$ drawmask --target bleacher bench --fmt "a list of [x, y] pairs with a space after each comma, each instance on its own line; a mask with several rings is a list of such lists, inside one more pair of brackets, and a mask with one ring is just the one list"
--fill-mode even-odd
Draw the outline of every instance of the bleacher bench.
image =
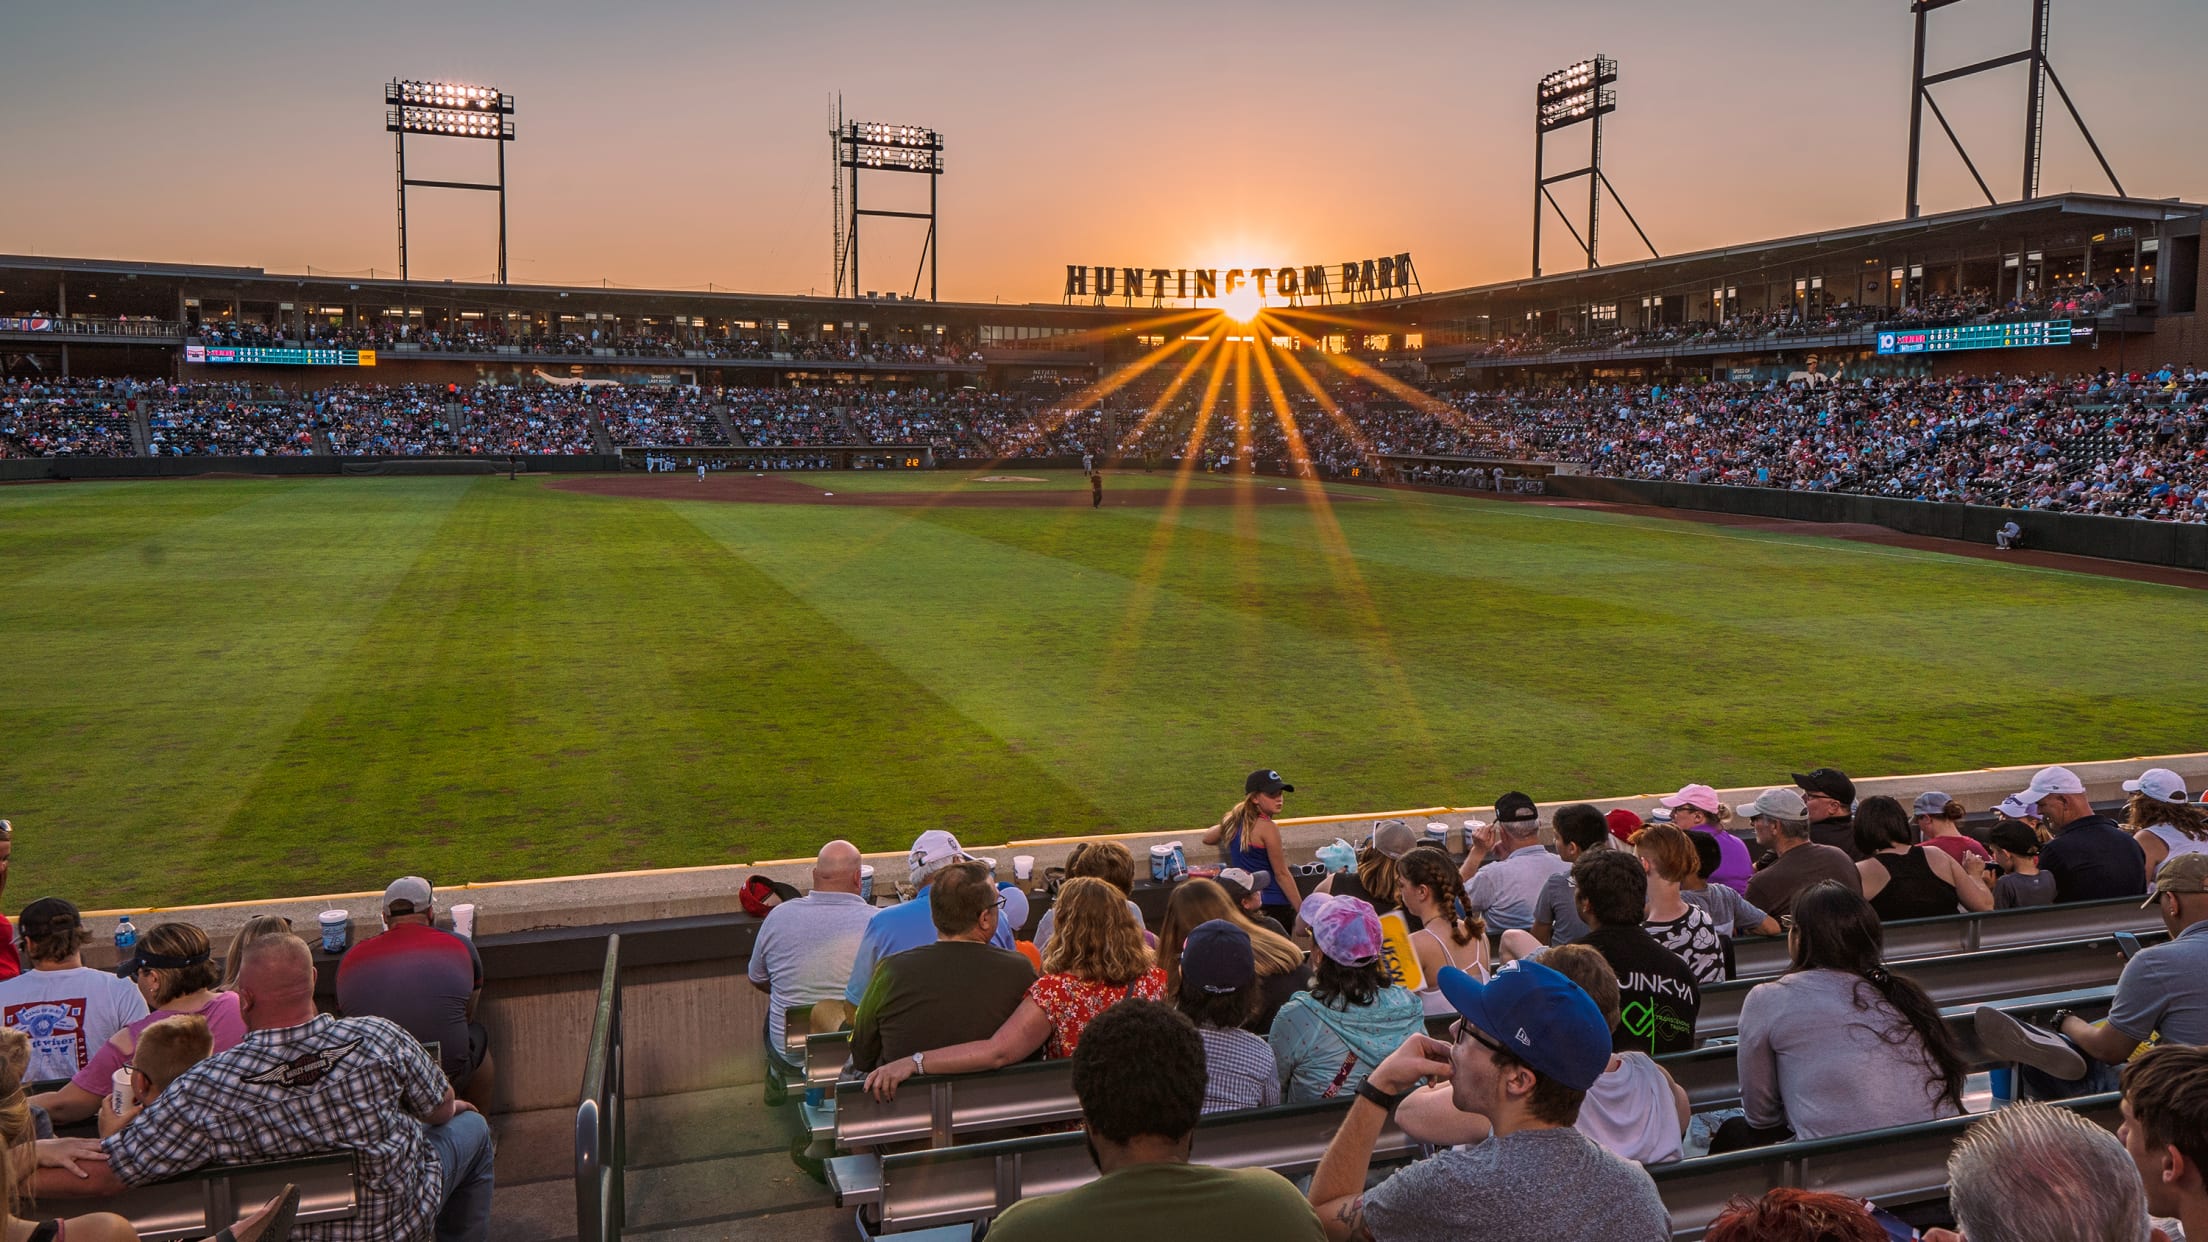
[[287, 1183], [298, 1186], [300, 1197], [296, 1221], [301, 1224], [345, 1219], [357, 1214], [359, 1203], [355, 1157], [349, 1152], [284, 1161], [234, 1166], [213, 1166], [161, 1182], [134, 1188], [105, 1200], [74, 1200], [67, 1203], [69, 1215], [111, 1211], [128, 1219], [144, 1242], [172, 1242], [203, 1238], [239, 1220], [277, 1196]]

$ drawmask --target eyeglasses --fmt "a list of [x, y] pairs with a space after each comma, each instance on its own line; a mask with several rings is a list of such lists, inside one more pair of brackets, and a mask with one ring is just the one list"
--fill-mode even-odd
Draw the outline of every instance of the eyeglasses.
[[1504, 1052], [1503, 1045], [1465, 1020], [1460, 1018], [1452, 1029], [1452, 1042], [1461, 1042], [1468, 1037], [1496, 1054]]

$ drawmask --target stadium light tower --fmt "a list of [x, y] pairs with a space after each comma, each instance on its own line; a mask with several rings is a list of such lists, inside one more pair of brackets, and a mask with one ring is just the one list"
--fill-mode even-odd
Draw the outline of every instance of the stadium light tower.
[[2029, 64], [2025, 105], [2021, 200], [2028, 201], [2038, 197], [2042, 158], [2046, 84], [2051, 83], [2119, 198], [2126, 192], [2048, 59], [2048, 30], [2053, 0], [2030, 0], [2033, 10], [2031, 45], [2027, 49], [1929, 75], [1925, 73], [1928, 14], [1962, 0], [1910, 0], [1915, 30], [1912, 95], [1907, 163], [1906, 219], [1920, 216], [1919, 190], [1923, 110], [1929, 107], [1990, 206], [1998, 202], [1929, 90], [1932, 85], [1994, 71], [2019, 62]]
[[[1605, 188], [1653, 255], [1658, 253], [1601, 169], [1601, 118], [1616, 110], [1616, 93], [1611, 87], [1617, 80], [1617, 61], [1599, 55], [1545, 75], [1537, 84], [1532, 275], [1541, 275], [1541, 231], [1544, 201], [1554, 207], [1587, 257], [1587, 268], [1597, 267], [1600, 191]], [[1585, 122], [1591, 125], [1590, 156], [1586, 167], [1544, 177], [1543, 158], [1546, 135]], [[1583, 176], [1589, 179], [1587, 231], [1583, 240], [1566, 212], [1550, 193], [1549, 186]]]
[[[396, 135], [399, 254], [402, 284], [408, 280], [407, 229], [407, 188], [420, 187], [496, 192], [499, 205], [498, 284], [508, 283], [505, 144], [514, 140], [514, 98], [493, 88], [454, 83], [393, 79], [386, 85], [386, 130]], [[407, 178], [405, 168], [406, 135], [491, 141], [497, 145], [497, 180], [495, 184]]]
[[[858, 296], [860, 292], [860, 217], [869, 216], [928, 220], [928, 228], [912, 287], [916, 297], [921, 267], [926, 269], [931, 302], [937, 300], [938, 247], [937, 210], [937, 182], [943, 171], [941, 134], [934, 130], [916, 126], [842, 120], [840, 110], [832, 137], [837, 176], [835, 296]], [[929, 204], [926, 212], [860, 208], [860, 172], [915, 173], [929, 178]]]

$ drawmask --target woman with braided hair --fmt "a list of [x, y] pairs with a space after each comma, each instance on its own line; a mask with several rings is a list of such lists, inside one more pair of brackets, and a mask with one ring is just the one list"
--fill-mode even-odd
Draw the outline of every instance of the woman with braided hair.
[[1756, 986], [1744, 997], [1739, 1023], [1738, 1061], [1744, 1116], [1724, 1123], [1713, 1140], [1712, 1153], [1782, 1140], [1790, 1129], [1794, 1139], [1809, 1140], [1960, 1115], [1967, 1067], [1933, 1000], [1915, 982], [1884, 967], [1882, 924], [1866, 899], [1834, 881], [1823, 881], [1797, 897], [1789, 930], [1790, 968], [1775, 980]]
[[1455, 1012], [1437, 988], [1440, 969], [1453, 965], [1484, 983], [1489, 973], [1487, 927], [1481, 914], [1469, 910], [1457, 865], [1442, 851], [1426, 844], [1408, 850], [1397, 863], [1398, 896], [1405, 911], [1423, 922], [1410, 938], [1428, 986], [1419, 996], [1428, 1017]]

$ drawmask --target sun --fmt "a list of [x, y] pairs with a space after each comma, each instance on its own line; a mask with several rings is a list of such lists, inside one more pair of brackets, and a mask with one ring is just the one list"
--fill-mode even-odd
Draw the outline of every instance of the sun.
[[1237, 322], [1247, 324], [1257, 316], [1263, 307], [1263, 300], [1255, 289], [1246, 286], [1225, 295], [1219, 302], [1219, 308], [1223, 314]]

